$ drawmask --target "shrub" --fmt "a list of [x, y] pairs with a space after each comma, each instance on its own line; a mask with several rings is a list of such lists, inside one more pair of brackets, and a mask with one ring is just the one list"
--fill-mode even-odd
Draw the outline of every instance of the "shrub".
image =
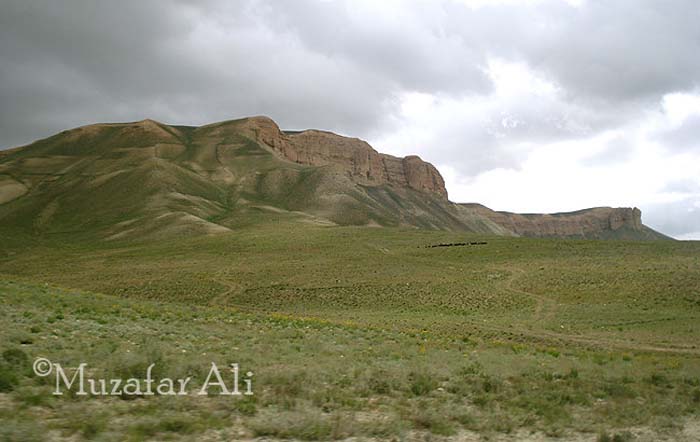
[[183, 434], [189, 434], [195, 431], [194, 425], [192, 421], [186, 418], [182, 417], [172, 417], [164, 420], [159, 423], [157, 427], [160, 431], [165, 432], [169, 432]]
[[421, 396], [426, 395], [437, 388], [437, 382], [432, 375], [426, 372], [411, 372], [408, 377], [410, 388], [411, 393], [416, 396]]
[[33, 387], [23, 387], [25, 388], [18, 389], [15, 393], [15, 399], [20, 402], [28, 406], [39, 406], [46, 405], [48, 401], [52, 396], [46, 389]]
[[29, 358], [26, 353], [22, 350], [17, 348], [11, 348], [3, 351], [2, 356], [3, 361], [8, 365], [13, 368], [22, 370], [29, 368]]
[[488, 376], [483, 376], [481, 384], [482, 390], [486, 393], [497, 392], [500, 388], [501, 384], [499, 380], [492, 378]]
[[10, 367], [0, 365], [0, 392], [4, 393], [13, 391], [20, 381], [14, 371], [12, 371]]
[[377, 370], [372, 372], [367, 382], [367, 385], [370, 391], [377, 394], [384, 395], [388, 394], [392, 391], [393, 387], [391, 380], [389, 378], [390, 374], [383, 370]]
[[76, 413], [76, 415], [70, 417], [61, 424], [62, 428], [71, 434], [78, 433], [84, 438], [89, 440], [93, 439], [105, 430], [107, 426], [107, 419], [106, 415], [101, 413], [99, 414], [91, 413], [89, 417], [87, 417], [82, 413]]
[[660, 386], [667, 385], [668, 383], [668, 379], [663, 374], [655, 373], [649, 377], [645, 380], [650, 384], [651, 384], [655, 386]]
[[454, 425], [444, 415], [432, 410], [427, 406], [422, 408], [411, 416], [411, 420], [415, 428], [427, 430], [437, 435], [450, 436], [456, 433]]
[[560, 356], [560, 352], [557, 349], [553, 348], [550, 347], [545, 350], [545, 353], [555, 358], [557, 358]]
[[579, 377], [579, 373], [577, 369], [575, 368], [571, 368], [567, 375], [565, 375], [565, 378], [570, 379], [578, 379]]
[[253, 416], [257, 413], [256, 400], [255, 396], [245, 396], [244, 398], [236, 400], [235, 405], [235, 409], [240, 413], [245, 416]]
[[92, 439], [100, 433], [103, 432], [106, 427], [106, 421], [92, 418], [87, 420], [86, 420], [81, 431], [84, 438], [88, 439]]
[[622, 383], [618, 383], [614, 381], [610, 381], [605, 384], [603, 388], [607, 396], [611, 397], [622, 398], [631, 398], [636, 397], [636, 392], [629, 386]]

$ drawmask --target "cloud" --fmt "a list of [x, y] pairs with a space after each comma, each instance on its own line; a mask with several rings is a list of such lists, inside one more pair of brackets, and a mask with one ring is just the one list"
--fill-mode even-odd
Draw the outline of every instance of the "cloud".
[[[450, 194], [458, 201], [481, 201], [505, 210], [567, 210], [593, 205], [639, 205], [648, 220], [677, 235], [700, 231], [700, 217], [686, 216], [683, 207], [694, 207], [697, 191], [679, 192], [679, 183], [693, 182], [699, 171], [700, 85], [700, 11], [695, 0], [565, 0], [317, 1], [225, 0], [187, 1], [183, 0], [99, 2], [6, 0], [0, 20], [0, 147], [21, 145], [67, 128], [94, 122], [139, 120], [147, 117], [175, 124], [199, 124], [257, 114], [269, 115], [288, 129], [319, 128], [368, 139], [379, 149], [397, 154], [416, 153], [440, 167], [448, 179]], [[683, 222], [671, 223], [663, 213], [675, 214]]]
[[[473, 94], [456, 97], [442, 93], [436, 94], [408, 92], [399, 97], [400, 106], [394, 114], [393, 127], [382, 136], [372, 139], [373, 143], [390, 152], [403, 155], [413, 152], [424, 152], [428, 159], [439, 164], [458, 165], [460, 172], [468, 177], [497, 168], [518, 168], [529, 152], [539, 146], [559, 141], [587, 138], [626, 123], [619, 110], [607, 112], [589, 108], [567, 101], [565, 91], [525, 64], [490, 57], [485, 72], [494, 87], [488, 94]], [[614, 156], [619, 156], [623, 144], [619, 141], [608, 149]], [[609, 161], [611, 156], [606, 150], [605, 156], [604, 161]], [[635, 112], [630, 110], [626, 116]]]
[[645, 217], [647, 221], [666, 234], [674, 236], [680, 239], [691, 239], [700, 240], [700, 231], [697, 230], [698, 220], [700, 217], [700, 192], [697, 192], [691, 197], [679, 200], [672, 203], [660, 205], [652, 205], [647, 208], [649, 214]]
[[700, 13], [694, 0], [672, 0], [662, 3], [652, 0], [622, 0], [613, 2], [602, 0], [585, 1], [579, 8], [558, 8], [548, 21], [549, 26], [544, 30], [547, 38], [537, 38], [526, 50], [528, 59], [536, 62], [537, 66], [550, 73], [575, 99], [609, 101], [653, 99], [670, 91], [685, 90], [697, 86], [700, 72], [700, 58], [687, 56], [700, 50], [700, 29], [697, 25]]
[[491, 85], [483, 69], [486, 62], [485, 54], [481, 47], [465, 42], [460, 33], [452, 32], [444, 23], [450, 20], [447, 10], [440, 4], [412, 2], [408, 8], [397, 2], [354, 1], [350, 2], [322, 2], [303, 0], [294, 2], [287, 2], [268, 9], [271, 21], [297, 35], [308, 49], [327, 57], [346, 61], [380, 77], [393, 79], [399, 89], [420, 92], [487, 92]]
[[663, 118], [653, 127], [653, 131], [650, 135], [653, 139], [666, 148], [670, 153], [700, 151], [700, 95], [696, 90], [691, 92], [666, 94], [663, 98], [661, 104], [661, 111]]
[[132, 120], [148, 117], [183, 124], [199, 124], [256, 114], [269, 114], [287, 127], [322, 127], [346, 133], [368, 130], [380, 122], [396, 88], [393, 80], [362, 69], [350, 61], [307, 50], [298, 37], [265, 21], [264, 4], [258, 2], [189, 4], [125, 2], [96, 5], [76, 1], [59, 4], [52, 2], [11, 2], [4, 8], [0, 30], [0, 63], [2, 108], [0, 128], [1, 144], [8, 147], [73, 126], [99, 121]]

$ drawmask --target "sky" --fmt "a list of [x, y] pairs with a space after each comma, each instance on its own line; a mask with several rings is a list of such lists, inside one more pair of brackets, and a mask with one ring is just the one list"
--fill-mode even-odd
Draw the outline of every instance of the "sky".
[[167, 123], [197, 125], [255, 115], [269, 115], [284, 129], [318, 128], [365, 139], [379, 151], [396, 155], [418, 154], [442, 171], [452, 202], [479, 202], [497, 210], [524, 212], [559, 212], [597, 206], [640, 207], [645, 224], [680, 239], [700, 239], [700, 2], [693, 0], [552, 0], [312, 1], [308, 0], [94, 1], [2, 0], [0, 19], [0, 149], [23, 145], [68, 128], [99, 122], [133, 121], [150, 118]]

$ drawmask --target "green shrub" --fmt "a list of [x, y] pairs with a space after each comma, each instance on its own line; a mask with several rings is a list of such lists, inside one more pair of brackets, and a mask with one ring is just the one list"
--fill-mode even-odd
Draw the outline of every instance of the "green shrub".
[[18, 348], [13, 348], [2, 351], [2, 358], [5, 363], [11, 367], [20, 370], [28, 369], [30, 365], [29, 358], [26, 353], [22, 350]]
[[161, 432], [169, 432], [183, 434], [190, 434], [195, 431], [195, 427], [193, 423], [190, 419], [182, 417], [172, 417], [164, 420], [159, 423], [157, 427]]
[[370, 391], [376, 394], [384, 395], [388, 394], [392, 391], [393, 387], [391, 380], [389, 378], [390, 374], [383, 370], [377, 370], [372, 372], [367, 382], [367, 385]]
[[89, 440], [93, 439], [105, 430], [107, 426], [107, 416], [103, 413], [92, 413], [88, 416], [86, 416], [82, 413], [76, 413], [75, 415], [71, 416], [62, 423], [62, 428], [71, 434], [79, 433], [84, 438]]
[[13, 391], [19, 382], [19, 378], [11, 368], [6, 366], [0, 365], [0, 392], [4, 393]]
[[483, 376], [481, 383], [482, 390], [487, 393], [497, 392], [501, 386], [501, 382], [497, 379], [487, 376]]
[[637, 396], [636, 392], [629, 386], [623, 383], [619, 383], [614, 381], [610, 381], [605, 384], [603, 388], [607, 396], [617, 398], [632, 398]]
[[92, 439], [96, 437], [99, 433], [103, 432], [106, 427], [106, 420], [91, 418], [86, 420], [81, 431], [82, 436], [87, 439]]
[[456, 421], [463, 426], [468, 429], [472, 430], [476, 430], [478, 426], [478, 421], [474, 415], [468, 412], [464, 412], [455, 416]]
[[423, 396], [428, 394], [437, 388], [438, 384], [437, 382], [431, 374], [426, 372], [411, 372], [408, 377], [410, 389], [411, 393], [416, 396]]
[[241, 399], [237, 399], [235, 403], [235, 409], [240, 413], [245, 416], [253, 416], [257, 413], [256, 400], [255, 396], [245, 396]]
[[662, 374], [658, 373], [654, 373], [646, 379], [646, 382], [655, 386], [663, 386], [668, 385], [668, 380], [666, 376]]
[[44, 388], [29, 387], [25, 387], [17, 390], [14, 394], [16, 400], [28, 406], [42, 406], [47, 404], [49, 400], [52, 396], [51, 393]]
[[571, 368], [569, 372], [565, 376], [565, 378], [570, 379], [578, 379], [579, 377], [579, 373], [577, 369], [575, 368]]
[[427, 407], [421, 407], [420, 410], [415, 413], [411, 416], [411, 421], [416, 429], [422, 429], [427, 430], [437, 435], [448, 436], [454, 435], [456, 432], [455, 428], [452, 422], [443, 414], [435, 411], [426, 406]]

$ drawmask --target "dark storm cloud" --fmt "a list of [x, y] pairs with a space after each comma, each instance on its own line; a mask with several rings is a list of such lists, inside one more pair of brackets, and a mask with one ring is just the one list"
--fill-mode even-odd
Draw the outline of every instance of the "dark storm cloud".
[[[384, 139], [424, 123], [406, 118], [402, 109], [406, 96], [418, 92], [454, 104], [415, 132], [426, 133], [418, 147], [404, 136], [404, 144], [434, 163], [451, 165], [464, 181], [495, 168], [518, 169], [530, 152], [521, 146], [592, 138], [606, 131], [633, 128], [658, 106], [665, 93], [697, 91], [700, 74], [700, 4], [695, 0], [582, 0], [577, 7], [563, 0], [503, 1], [471, 8], [469, 0], [381, 2], [366, 1], [178, 0], [145, 1], [5, 0], [0, 17], [0, 148], [23, 144], [70, 127], [97, 122], [154, 119], [177, 124], [201, 124], [249, 115], [266, 114], [288, 129], [319, 128], [369, 139]], [[520, 65], [553, 88], [554, 93], [502, 95], [491, 72], [494, 60]], [[681, 127], [654, 136], [672, 154], [697, 152], [698, 118], [691, 116]], [[624, 165], [632, 148], [623, 140], [589, 160], [589, 165]]]
[[546, 70], [574, 97], [586, 100], [592, 97], [609, 101], [644, 99], [673, 91], [690, 89], [697, 84], [700, 72], [700, 58], [692, 56], [700, 51], [700, 4], [694, 0], [671, 0], [667, 1], [645, 0], [589, 0], [578, 10], [557, 8], [557, 13], [549, 21], [545, 37], [532, 40], [527, 57], [533, 64]]
[[[461, 95], [489, 93], [491, 85], [485, 72], [488, 56], [520, 60], [547, 75], [576, 101], [601, 110], [586, 123], [595, 128], [620, 118], [618, 100], [643, 100], [671, 90], [682, 90], [694, 85], [700, 74], [698, 4], [694, 1], [586, 1], [578, 9], [558, 0], [534, 5], [497, 5], [472, 9], [458, 2], [429, 3], [419, 2], [390, 3], [395, 9], [358, 2], [314, 2], [306, 0], [279, 2], [249, 0], [238, 2], [129, 1], [111, 2], [63, 1], [4, 1], [0, 25], [0, 117], [0, 145], [8, 147], [67, 127], [90, 122], [150, 117], [172, 122], [196, 124], [251, 114], [269, 114], [288, 127], [319, 127], [362, 136], [381, 131], [386, 115], [395, 110], [397, 95], [406, 90]], [[552, 127], [530, 125], [510, 138], [536, 139]], [[613, 103], [607, 108], [599, 104], [601, 100]]]
[[259, 4], [253, 2], [194, 4], [163, 2], [74, 2], [11, 2], [4, 6], [0, 27], [0, 146], [9, 147], [70, 127], [98, 121], [134, 120], [148, 117], [175, 123], [198, 124], [256, 114], [268, 114], [287, 127], [320, 127], [350, 133], [373, 127], [388, 110], [394, 81], [359, 69], [348, 61], [330, 58], [307, 51], [293, 35], [277, 31], [261, 20], [264, 15]]
[[344, 59], [380, 76], [394, 79], [399, 87], [406, 90], [436, 93], [445, 91], [458, 93], [473, 92], [485, 93], [490, 90], [490, 82], [484, 70], [486, 66], [486, 55], [480, 41], [473, 45], [463, 39], [463, 35], [447, 30], [444, 23], [449, 20], [443, 5], [427, 3], [413, 3], [409, 7], [388, 12], [380, 6], [378, 13], [357, 2], [339, 3], [303, 0], [291, 2], [276, 3], [276, 7], [268, 9], [270, 21], [290, 30], [302, 40], [307, 48], [328, 57]]
[[107, 119], [131, 119], [139, 117], [170, 97], [175, 85], [187, 79], [188, 72], [174, 69], [182, 65], [159, 46], [163, 43], [180, 36], [185, 23], [179, 22], [150, 3], [142, 5], [111, 2], [100, 4], [89, 2], [12, 2], [4, 5], [0, 23], [0, 83], [2, 145], [7, 146], [71, 126]]

